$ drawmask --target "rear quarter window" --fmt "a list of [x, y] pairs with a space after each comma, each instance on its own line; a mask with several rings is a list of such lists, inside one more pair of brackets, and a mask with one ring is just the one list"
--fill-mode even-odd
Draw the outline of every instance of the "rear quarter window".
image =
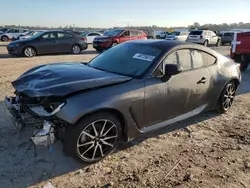
[[217, 59], [213, 56], [205, 52], [202, 52], [203, 56], [204, 64], [204, 66], [207, 66], [215, 64]]

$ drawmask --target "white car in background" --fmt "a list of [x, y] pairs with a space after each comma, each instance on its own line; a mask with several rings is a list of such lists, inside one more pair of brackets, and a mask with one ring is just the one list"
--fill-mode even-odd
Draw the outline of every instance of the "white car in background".
[[28, 33], [25, 35], [19, 36], [18, 39], [26, 39], [31, 37], [39, 33], [40, 32], [44, 32], [48, 30], [34, 30], [36, 31], [32, 31]]
[[174, 30], [174, 31], [168, 34], [165, 39], [168, 40], [176, 40], [185, 42], [186, 41], [189, 34], [189, 31], [187, 30]]
[[29, 29], [15, 28], [8, 30], [7, 32], [0, 35], [1, 42], [2, 41], [6, 41], [14, 39], [16, 39], [21, 35], [26, 35], [29, 31]]
[[84, 38], [85, 38], [85, 40], [88, 44], [92, 44], [95, 37], [104, 35], [102, 33], [93, 31], [94, 32], [84, 32], [80, 35]]

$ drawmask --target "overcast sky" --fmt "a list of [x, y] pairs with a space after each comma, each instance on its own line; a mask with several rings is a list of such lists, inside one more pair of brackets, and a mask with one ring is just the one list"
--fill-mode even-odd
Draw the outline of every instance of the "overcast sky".
[[107, 27], [131, 25], [136, 26], [148, 25], [169, 26], [186, 26], [198, 21], [200, 24], [211, 23], [216, 23], [250, 22], [250, 0], [170, 0], [114, 0], [34, 0], [4, 0], [4, 7], [1, 2], [0, 15], [0, 24], [3, 25], [15, 24], [19, 25], [61, 26], [72, 25], [86, 27]]

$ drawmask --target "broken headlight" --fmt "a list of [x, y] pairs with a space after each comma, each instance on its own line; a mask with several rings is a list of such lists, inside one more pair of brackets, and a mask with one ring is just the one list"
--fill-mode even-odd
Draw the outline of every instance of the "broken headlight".
[[52, 102], [46, 105], [34, 106], [33, 106], [29, 108], [31, 111], [39, 116], [45, 116], [47, 117], [52, 116], [61, 110], [61, 108], [67, 103], [65, 102]]

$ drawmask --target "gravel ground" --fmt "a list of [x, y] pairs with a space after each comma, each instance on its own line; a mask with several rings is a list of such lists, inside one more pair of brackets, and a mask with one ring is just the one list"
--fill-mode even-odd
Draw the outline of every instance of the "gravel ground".
[[[249, 126], [250, 118], [250, 69], [243, 74], [243, 82], [241, 85], [233, 107], [228, 113], [219, 116], [214, 113], [206, 113], [182, 122], [175, 124], [178, 126], [185, 124], [190, 126], [186, 129], [175, 131], [167, 134], [163, 129], [127, 144], [121, 145], [117, 152], [108, 157], [104, 160], [93, 165], [85, 166], [63, 155], [61, 149], [61, 143], [57, 141], [53, 152], [49, 152], [46, 148], [41, 147], [37, 148], [37, 157], [32, 149], [25, 153], [29, 146], [30, 129], [20, 133], [13, 127], [7, 113], [4, 112], [3, 101], [5, 95], [11, 95], [13, 91], [10, 82], [15, 79], [22, 73], [28, 69], [37, 65], [42, 64], [56, 62], [72, 62], [82, 61], [87, 62], [96, 55], [95, 51], [91, 48], [79, 55], [58, 55], [40, 56], [33, 58], [16, 58], [8, 55], [2, 42], [0, 45], [0, 188], [15, 187], [44, 187], [49, 181], [55, 187], [139, 187], [178, 187], [182, 188], [191, 187], [208, 187], [243, 188], [250, 187], [250, 130]], [[214, 48], [224, 55], [228, 55], [229, 47]]]

